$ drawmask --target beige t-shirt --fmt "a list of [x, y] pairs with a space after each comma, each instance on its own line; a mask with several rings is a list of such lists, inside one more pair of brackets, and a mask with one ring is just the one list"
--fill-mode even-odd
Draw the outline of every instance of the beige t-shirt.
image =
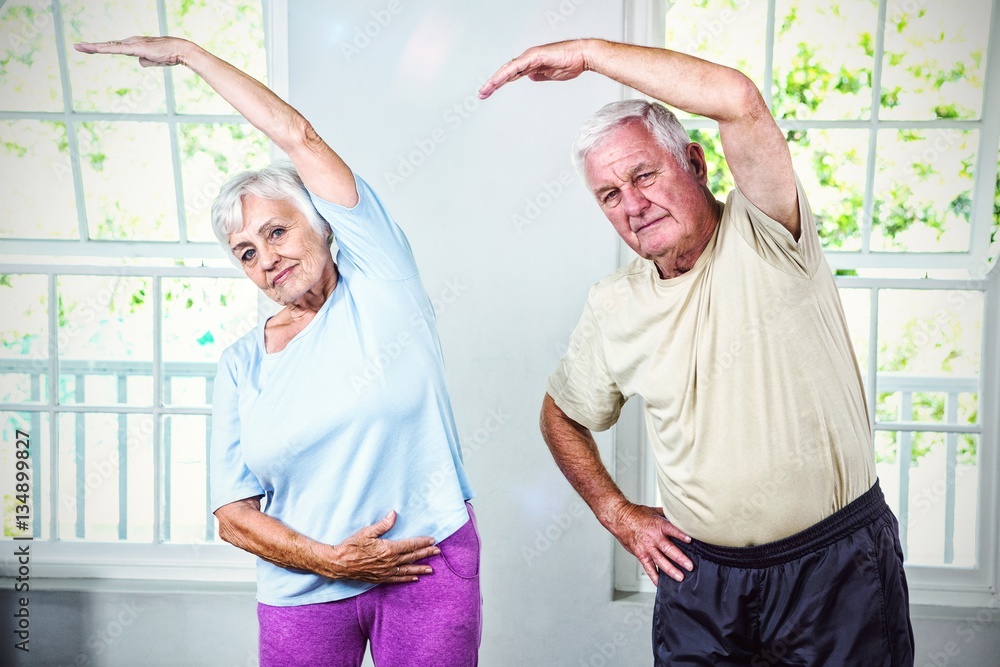
[[822, 253], [815, 223], [801, 185], [797, 182], [802, 230], [799, 241], [735, 190], [730, 193], [714, 237], [691, 270], [673, 279], [661, 279], [652, 261], [640, 258], [597, 283], [592, 290], [567, 352], [548, 382], [547, 392], [568, 416], [595, 432], [613, 426], [626, 399], [638, 394], [646, 403], [645, 420], [656, 463], [659, 488], [666, 516], [690, 536], [718, 545], [745, 546], [776, 541], [812, 526], [869, 490], [875, 481], [874, 457], [861, 377], [833, 276]]

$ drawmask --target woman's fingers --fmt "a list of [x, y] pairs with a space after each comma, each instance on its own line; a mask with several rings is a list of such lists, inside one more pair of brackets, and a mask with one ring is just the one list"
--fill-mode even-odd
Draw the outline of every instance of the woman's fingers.
[[74, 48], [80, 52], [88, 54], [108, 54], [134, 56], [139, 58], [139, 63], [144, 67], [177, 65], [180, 61], [179, 51], [184, 44], [184, 40], [171, 37], [158, 37], [135, 36], [122, 40], [114, 40], [102, 42], [82, 42], [74, 44]]

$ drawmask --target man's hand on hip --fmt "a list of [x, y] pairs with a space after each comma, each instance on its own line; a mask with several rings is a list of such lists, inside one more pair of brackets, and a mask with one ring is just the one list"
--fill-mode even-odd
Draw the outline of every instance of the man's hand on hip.
[[693, 565], [689, 558], [671, 541], [672, 537], [689, 543], [691, 538], [677, 528], [666, 519], [662, 509], [625, 502], [616, 513], [616, 521], [608, 528], [622, 545], [637, 558], [654, 585], [658, 585], [659, 571], [681, 582], [685, 576], [682, 570], [693, 571]]

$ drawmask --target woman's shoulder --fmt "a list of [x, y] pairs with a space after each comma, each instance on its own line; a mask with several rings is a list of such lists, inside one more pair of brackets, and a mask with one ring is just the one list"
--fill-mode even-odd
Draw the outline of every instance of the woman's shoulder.
[[220, 372], [224, 367], [236, 371], [261, 353], [258, 341], [261, 325], [252, 328], [247, 332], [224, 349], [219, 360]]

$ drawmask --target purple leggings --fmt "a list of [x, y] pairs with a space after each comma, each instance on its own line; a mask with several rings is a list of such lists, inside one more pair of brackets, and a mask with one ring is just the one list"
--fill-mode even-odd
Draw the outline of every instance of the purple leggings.
[[481, 636], [481, 599], [479, 581], [480, 542], [473, 518], [455, 533], [438, 544], [441, 554], [417, 562], [429, 564], [435, 572], [411, 583], [380, 585], [352, 598], [325, 603], [280, 607], [258, 604], [260, 666], [267, 667], [359, 667], [363, 661], [366, 645], [370, 640], [373, 660], [378, 667], [471, 667], [478, 664], [478, 652]]

